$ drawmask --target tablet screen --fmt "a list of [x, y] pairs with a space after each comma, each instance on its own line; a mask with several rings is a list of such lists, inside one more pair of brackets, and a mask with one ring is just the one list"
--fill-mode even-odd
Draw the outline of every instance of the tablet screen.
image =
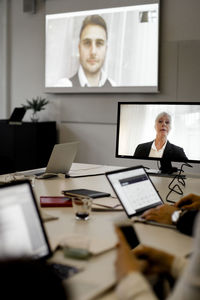
[[132, 168], [124, 169], [107, 173], [106, 175], [114, 190], [118, 197], [128, 216], [129, 217], [139, 214], [148, 209], [154, 207], [163, 203], [154, 186], [143, 167], [134, 167]]

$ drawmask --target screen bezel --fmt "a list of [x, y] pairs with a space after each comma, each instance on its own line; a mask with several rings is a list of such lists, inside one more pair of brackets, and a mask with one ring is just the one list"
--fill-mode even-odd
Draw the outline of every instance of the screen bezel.
[[[113, 190], [116, 194], [118, 199], [123, 207], [126, 214], [129, 219], [135, 216], [141, 215], [142, 213], [148, 209], [157, 207], [158, 205], [162, 205], [163, 203], [163, 201], [153, 183], [151, 179], [148, 175], [145, 169], [142, 165], [138, 165], [138, 166], [129, 167], [127, 168], [110, 171], [105, 173], [106, 177], [108, 180]], [[112, 176], [113, 174], [122, 173], [126, 173], [133, 170], [137, 170], [138, 169], [142, 169], [150, 182], [155, 192], [160, 200], [160, 202], [157, 202], [153, 204], [149, 207], [144, 207], [135, 212], [136, 213], [129, 214], [118, 192], [118, 190], [116, 190], [110, 177], [110, 175]]]
[[[162, 158], [142, 157], [136, 157], [129, 155], [122, 155], [118, 154], [119, 150], [119, 139], [120, 123], [120, 119], [121, 105], [128, 105], [132, 104], [139, 105], [178, 105], [176, 106], [183, 105], [200, 105], [200, 103], [198, 102], [154, 102], [150, 102], [142, 101], [140, 102], [136, 101], [132, 101], [130, 102], [118, 102], [117, 113], [117, 123], [116, 140], [115, 157], [118, 158], [134, 159], [139, 160], [154, 161], [158, 161], [162, 162]], [[200, 160], [195, 160], [189, 159], [185, 162], [190, 163], [196, 163], [200, 164]], [[179, 160], [173, 160], [170, 162], [182, 163], [186, 163]]]
[[38, 220], [40, 225], [41, 231], [43, 235], [46, 245], [45, 245], [47, 248], [47, 252], [45, 255], [41, 256], [30, 256], [31, 259], [36, 260], [44, 261], [52, 256], [53, 252], [52, 252], [48, 238], [45, 230], [41, 215], [36, 201], [35, 195], [32, 188], [30, 181], [25, 179], [26, 180], [15, 181], [11, 181], [13, 182], [6, 183], [0, 186], [0, 190], [6, 188], [4, 189], [15, 186], [24, 185], [28, 186], [33, 202], [34, 207], [38, 216]]
[[[44, 85], [45, 93], [53, 93], [57, 94], [62, 93], [67, 93], [71, 94], [75, 93], [79, 94], [84, 93], [111, 93], [109, 94], [116, 93], [159, 93], [159, 76], [160, 46], [159, 48], [160, 40], [160, 0], [145, 0], [141, 1], [133, 0], [131, 2], [131, 4], [129, 0], [128, 3], [124, 3], [121, 1], [117, 1], [120, 3], [113, 4], [108, 5], [105, 9], [110, 8], [114, 8], [126, 6], [130, 6], [150, 4], [158, 4], [158, 31], [157, 44], [158, 42], [157, 48], [158, 52], [157, 61], [157, 74], [156, 85], [148, 86], [150, 85], [138, 86], [122, 86], [102, 87], [56, 87], [46, 86], [45, 81], [46, 83], [46, 79], [44, 81]], [[55, 12], [56, 13], [64, 13], [64, 11], [59, 12], [58, 8]], [[98, 11], [98, 7], [97, 9], [91, 9], [91, 11], [96, 10]], [[45, 46], [45, 57], [46, 55], [46, 44]], [[45, 70], [46, 70], [46, 58], [45, 60]], [[46, 71], [45, 71], [44, 75], [46, 78]], [[84, 10], [80, 10], [81, 12]], [[51, 14], [53, 13], [51, 10]], [[68, 11], [71, 12], [71, 10]]]

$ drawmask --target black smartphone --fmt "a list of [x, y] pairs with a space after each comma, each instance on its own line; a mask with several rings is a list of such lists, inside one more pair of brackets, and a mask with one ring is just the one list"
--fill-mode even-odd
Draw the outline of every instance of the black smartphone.
[[119, 227], [128, 243], [131, 248], [132, 249], [136, 247], [136, 246], [140, 244], [139, 240], [135, 231], [134, 227], [130, 225], [120, 225]]

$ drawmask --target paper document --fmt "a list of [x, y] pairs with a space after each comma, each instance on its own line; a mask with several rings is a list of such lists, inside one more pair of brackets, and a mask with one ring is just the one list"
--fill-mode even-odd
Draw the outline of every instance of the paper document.
[[79, 164], [73, 163], [73, 164], [70, 170], [69, 175], [72, 177], [87, 176], [102, 175], [109, 171], [121, 168], [123, 167], [104, 166], [102, 165], [88, 164], [89, 165], [83, 164]]
[[46, 222], [59, 219], [57, 216], [55, 216], [45, 213], [47, 212], [41, 211], [40, 212], [42, 219], [43, 222]]
[[119, 211], [123, 210], [123, 209], [119, 201], [116, 197], [105, 197], [103, 198], [98, 198], [93, 200], [92, 209], [93, 210], [114, 210]]
[[97, 255], [101, 253], [109, 250], [117, 246], [117, 240], [115, 240], [109, 239], [109, 240], [92, 237], [83, 236], [78, 234], [70, 234], [72, 235], [68, 235], [60, 240], [59, 245], [62, 247], [67, 247], [72, 248], [83, 249], [87, 250], [93, 255]]

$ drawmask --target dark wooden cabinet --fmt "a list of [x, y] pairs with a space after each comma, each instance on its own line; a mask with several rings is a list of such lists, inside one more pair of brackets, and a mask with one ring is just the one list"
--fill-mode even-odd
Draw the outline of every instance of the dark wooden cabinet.
[[46, 166], [50, 156], [53, 147], [57, 142], [56, 122], [24, 122], [20, 125], [11, 125], [5, 120], [0, 120], [0, 139], [1, 143], [0, 150], [0, 174], [31, 169], [40, 168]]

